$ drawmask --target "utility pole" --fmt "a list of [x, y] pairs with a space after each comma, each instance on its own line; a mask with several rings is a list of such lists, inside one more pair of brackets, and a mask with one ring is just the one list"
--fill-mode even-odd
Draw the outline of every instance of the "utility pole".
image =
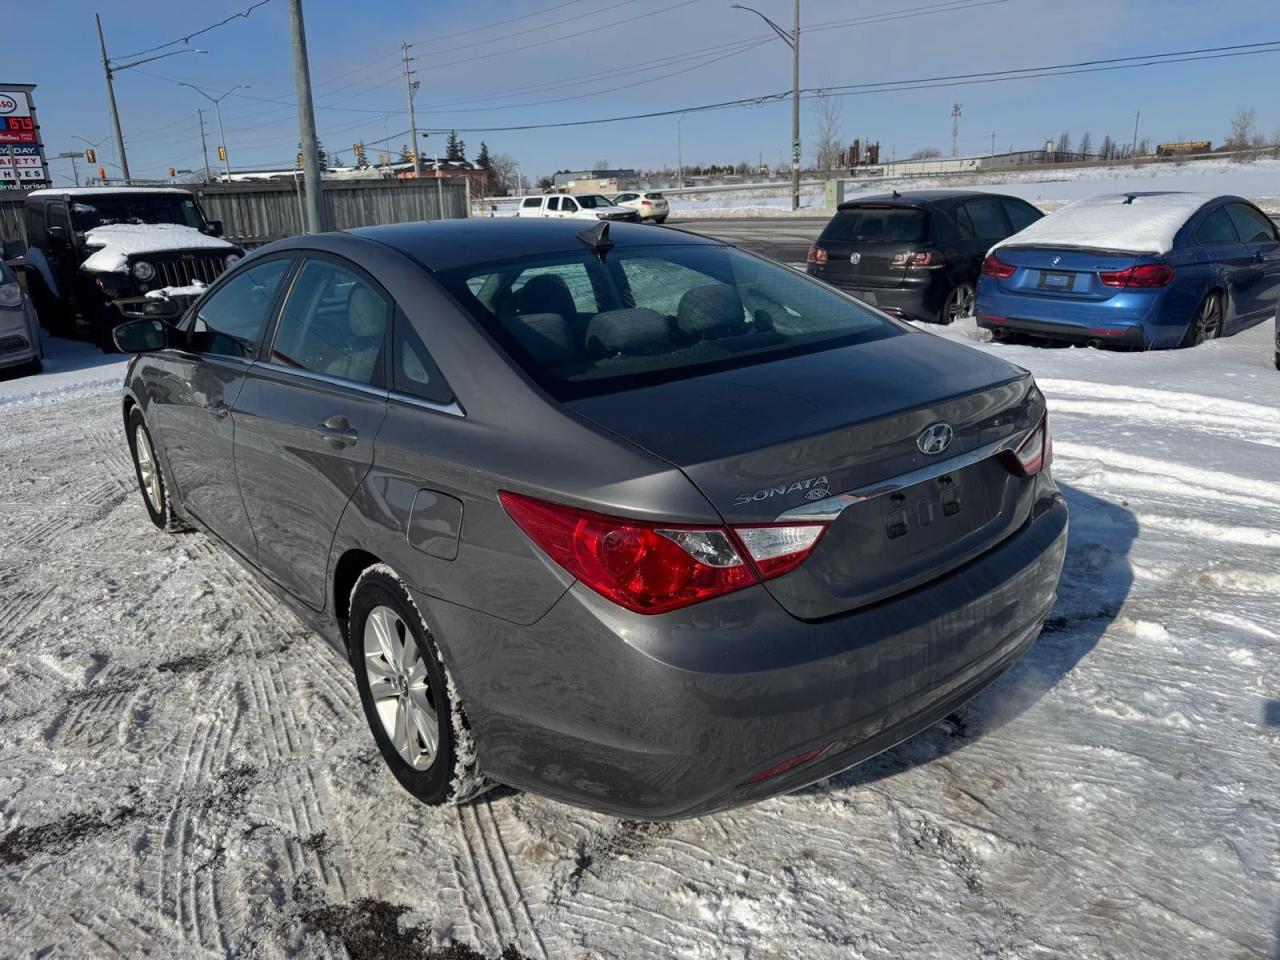
[[198, 108], [198, 116], [202, 149], [205, 171], [206, 183], [210, 182], [212, 179], [207, 146], [202, 108]]
[[322, 173], [320, 169], [319, 146], [316, 130], [308, 57], [301, 0], [288, 0], [291, 42], [293, 54], [301, 149], [303, 154], [303, 179], [305, 190], [306, 229], [309, 234], [325, 230], [322, 201]]
[[800, 165], [801, 153], [800, 130], [800, 0], [794, 0], [794, 32], [786, 31], [769, 18], [759, 11], [747, 6], [735, 3], [732, 7], [754, 13], [762, 19], [793, 50], [792, 75], [792, 125], [791, 164], [792, 177], [791, 210], [798, 210], [800, 205]]
[[686, 114], [679, 114], [677, 120], [678, 163], [678, 175], [677, 188], [683, 188], [683, 165], [682, 142], [682, 123], [685, 118]]
[[959, 157], [959, 149], [958, 145], [959, 131], [959, 120], [962, 115], [962, 104], [958, 103], [953, 103], [953, 109], [951, 115], [953, 119], [952, 138], [952, 158]]
[[113, 84], [113, 71], [106, 50], [100, 15], [95, 13], [95, 19], [100, 45], [102, 63], [106, 80], [109, 107], [120, 165], [126, 185], [130, 182], [130, 176]]
[[994, 158], [996, 150], [995, 144], [996, 140], [996, 134], [994, 131], [991, 135], [991, 156]]
[[412, 79], [414, 72], [410, 67], [410, 63], [417, 58], [409, 57], [408, 51], [412, 45], [406, 42], [402, 42], [402, 58], [406, 83], [408, 112], [410, 125], [412, 158], [414, 178], [418, 178], [420, 170], [418, 137], [414, 109], [414, 97], [418, 84]]
[[1137, 158], [1137, 145], [1139, 126], [1140, 114], [1140, 110], [1135, 113], [1135, 121], [1132, 150], [1132, 156], [1136, 166]]

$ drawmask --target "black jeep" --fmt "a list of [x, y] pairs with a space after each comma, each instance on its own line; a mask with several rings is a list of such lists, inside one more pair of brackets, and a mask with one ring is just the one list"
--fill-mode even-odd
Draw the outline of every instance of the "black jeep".
[[146, 308], [166, 297], [177, 300], [194, 297], [244, 251], [222, 238], [222, 223], [207, 219], [192, 193], [179, 188], [95, 188], [35, 190], [25, 200], [26, 251], [11, 263], [21, 271], [42, 324], [55, 336], [74, 335], [84, 323], [92, 340], [104, 350], [113, 350], [112, 331], [122, 321], [152, 312]]

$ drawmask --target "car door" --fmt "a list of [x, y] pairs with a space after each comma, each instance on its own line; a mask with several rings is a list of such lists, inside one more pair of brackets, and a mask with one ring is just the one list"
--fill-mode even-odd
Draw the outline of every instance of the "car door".
[[179, 345], [155, 354], [150, 365], [153, 372], [147, 386], [147, 422], [163, 450], [179, 499], [185, 508], [241, 553], [253, 559], [256, 547], [239, 490], [234, 465], [234, 422], [230, 414], [295, 259], [288, 254], [261, 261], [236, 273], [200, 300], [184, 320]]
[[54, 201], [46, 204], [43, 211], [45, 219], [45, 253], [53, 276], [65, 305], [72, 309], [79, 309], [85, 301], [85, 291], [81, 289], [82, 278], [79, 270], [80, 258], [77, 254], [65, 201]]
[[291, 283], [270, 342], [250, 371], [233, 407], [236, 471], [248, 518], [258, 544], [257, 561], [264, 572], [310, 607], [324, 608], [326, 566], [331, 542], [345, 507], [372, 464], [375, 437], [386, 413], [387, 397], [383, 364], [393, 305], [391, 299], [367, 273], [343, 258], [309, 253]]
[[566, 196], [561, 198], [561, 216], [565, 218], [574, 218], [578, 216], [580, 207], [575, 199]]
[[1280, 292], [1280, 238], [1274, 225], [1263, 213], [1251, 205], [1240, 202], [1231, 202], [1225, 208], [1239, 236], [1243, 249], [1236, 272], [1237, 300], [1237, 318], [1246, 321], [1271, 316], [1275, 311]]

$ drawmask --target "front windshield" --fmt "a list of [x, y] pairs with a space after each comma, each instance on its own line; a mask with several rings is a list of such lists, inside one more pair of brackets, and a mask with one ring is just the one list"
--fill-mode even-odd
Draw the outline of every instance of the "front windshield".
[[596, 209], [604, 207], [612, 206], [612, 204], [606, 197], [599, 195], [583, 195], [576, 198], [580, 206], [586, 209]]
[[615, 249], [601, 259], [585, 249], [441, 272], [437, 278], [545, 389], [561, 400], [613, 391], [898, 335], [901, 329], [888, 319], [793, 270], [728, 248], [706, 245], [647, 246]]
[[96, 227], [113, 224], [178, 224], [199, 229], [204, 227], [204, 221], [193, 198], [176, 194], [131, 195], [127, 194], [106, 194], [99, 196], [76, 198], [71, 205], [72, 225], [77, 232], [83, 233]]

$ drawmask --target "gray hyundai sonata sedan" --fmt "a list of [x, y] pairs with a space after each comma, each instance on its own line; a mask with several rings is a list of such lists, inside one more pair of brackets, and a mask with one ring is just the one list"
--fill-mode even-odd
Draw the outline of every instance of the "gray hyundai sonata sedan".
[[1052, 480], [1045, 400], [1026, 370], [891, 319], [805, 275], [713, 240], [668, 228], [525, 220], [404, 224], [290, 239], [259, 249], [229, 270], [180, 317], [139, 320], [118, 328], [118, 346], [136, 354], [126, 373], [122, 411], [145, 507], [159, 528], [207, 530], [350, 659], [373, 738], [400, 783], [425, 803], [460, 802], [495, 781], [624, 816], [683, 818], [793, 790], [852, 766], [936, 722], [1010, 666], [1031, 645], [1054, 602], [1067, 536], [1067, 506]]

